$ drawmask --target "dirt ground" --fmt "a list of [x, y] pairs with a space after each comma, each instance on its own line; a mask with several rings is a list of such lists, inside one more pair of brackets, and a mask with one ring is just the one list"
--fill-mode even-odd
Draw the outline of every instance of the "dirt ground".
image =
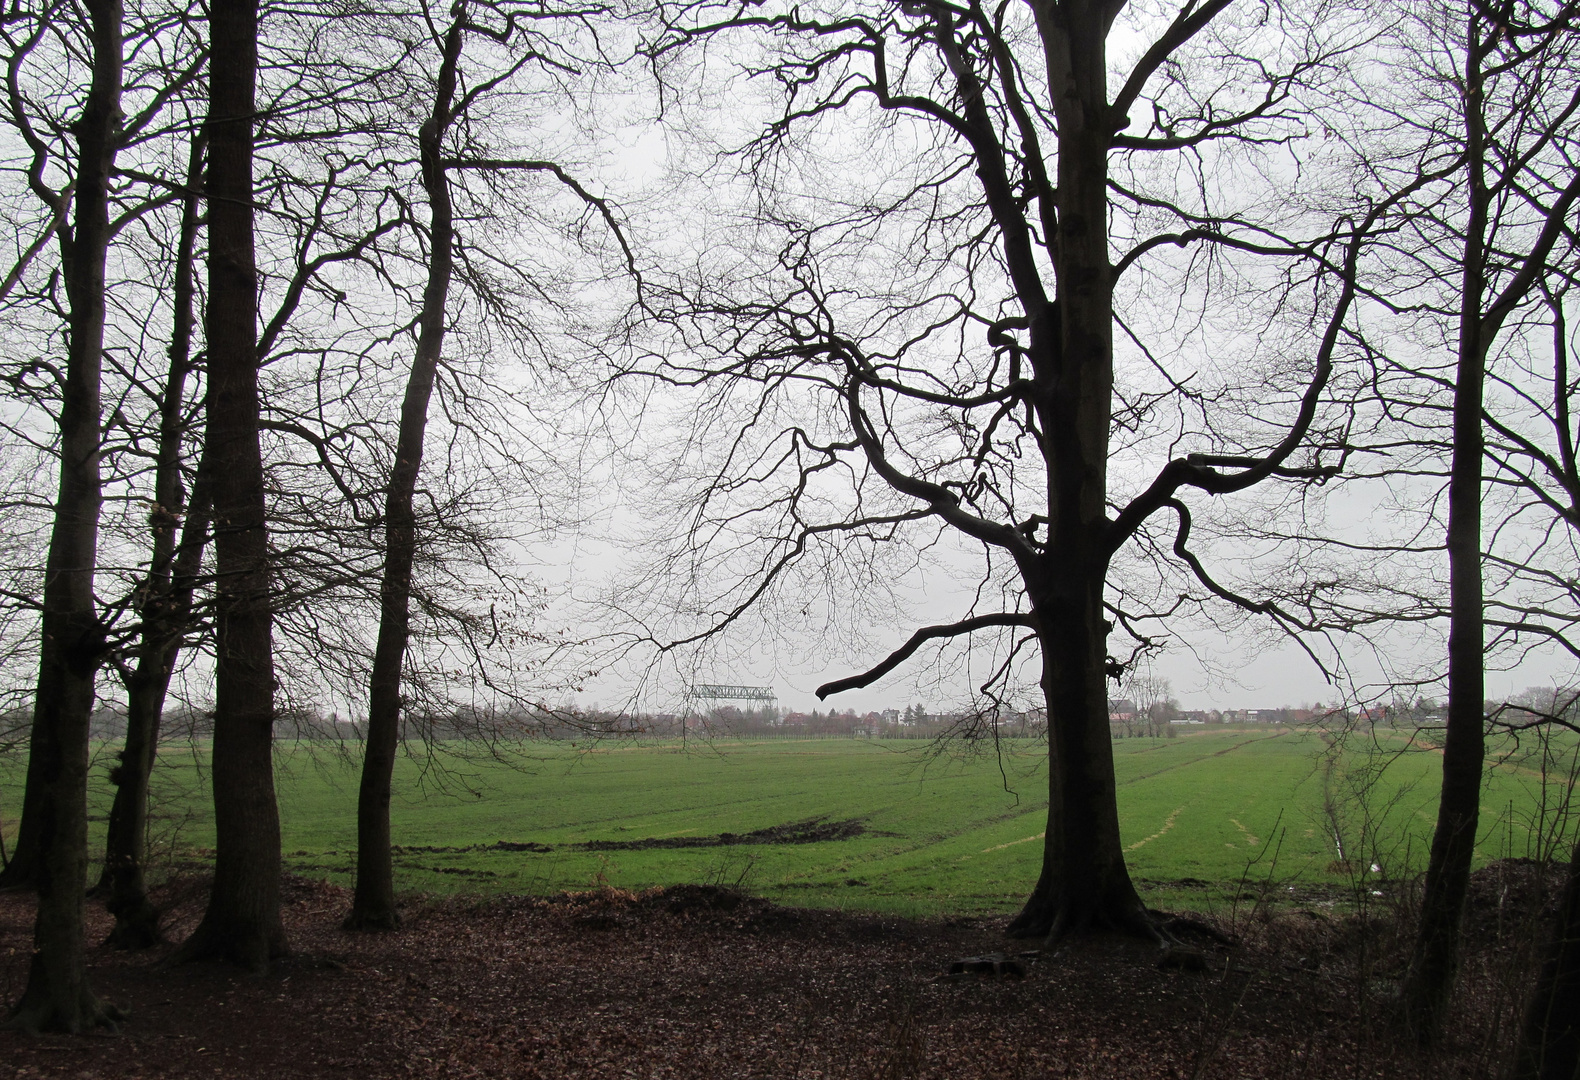
[[[412, 899], [398, 934], [350, 934], [338, 928], [350, 896], [325, 883], [287, 879], [286, 920], [294, 954], [262, 978], [211, 965], [163, 966], [168, 948], [138, 955], [93, 949], [89, 968], [95, 991], [128, 1013], [120, 1032], [73, 1038], [0, 1032], [0, 1077], [312, 1077], [903, 1078], [1157, 1077], [1161, 1078], [1482, 1077], [1495, 1075], [1513, 1006], [1492, 986], [1510, 954], [1494, 942], [1477, 951], [1450, 1044], [1429, 1058], [1409, 1049], [1389, 1017], [1386, 935], [1316, 912], [1217, 923], [1238, 936], [1233, 948], [1186, 928], [1178, 933], [1200, 949], [1163, 968], [1154, 946], [1117, 938], [1088, 939], [1048, 956], [1020, 957], [1027, 943], [1005, 941], [994, 923], [977, 920], [922, 921], [782, 907], [713, 888], [679, 887], [637, 895], [608, 891], [557, 898]], [[14, 1002], [22, 990], [31, 940], [31, 900], [0, 896], [0, 996]], [[206, 883], [188, 878], [163, 889], [169, 934], [177, 941], [201, 913]], [[1509, 889], [1482, 881], [1478, 926], [1503, 925]], [[997, 972], [948, 974], [952, 960], [1005, 952]], [[105, 936], [108, 919], [90, 902], [94, 940]]]

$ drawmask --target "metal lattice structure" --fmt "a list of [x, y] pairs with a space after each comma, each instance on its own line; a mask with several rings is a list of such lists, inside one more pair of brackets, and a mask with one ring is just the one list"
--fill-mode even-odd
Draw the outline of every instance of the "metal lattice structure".
[[751, 701], [771, 704], [776, 701], [776, 695], [770, 686], [735, 685], [727, 684], [695, 684], [688, 689], [686, 696], [688, 701], [703, 702], [714, 704], [725, 701]]

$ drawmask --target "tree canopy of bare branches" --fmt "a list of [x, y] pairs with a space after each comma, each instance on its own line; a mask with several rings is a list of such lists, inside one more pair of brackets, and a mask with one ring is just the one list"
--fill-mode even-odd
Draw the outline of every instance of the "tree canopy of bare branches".
[[643, 610], [689, 613], [649, 625], [643, 636], [668, 654], [823, 581], [835, 607], [940, 541], [979, 557], [958, 619], [924, 627], [864, 672], [825, 683], [821, 696], [873, 683], [931, 643], [971, 635], [1002, 635], [978, 693], [990, 707], [1022, 665], [1032, 665], [1049, 718], [1049, 820], [1042, 877], [1012, 929], [1053, 938], [1099, 924], [1156, 934], [1128, 877], [1118, 837], [1105, 679], [1121, 676], [1167, 614], [1219, 602], [1258, 612], [1293, 630], [1309, 625], [1301, 612], [1223, 585], [1193, 544], [1195, 522], [1256, 485], [1319, 485], [1345, 466], [1354, 382], [1340, 373], [1361, 256], [1402, 194], [1325, 172], [1319, 112], [1361, 38], [1328, 13], [1190, 3], [1170, 10], [1085, 2], [967, 5], [920, 2], [832, 7], [704, 4], [666, 6], [667, 34], [651, 51], [660, 79], [733, 79], [732, 92], [759, 105], [760, 126], [711, 135], [715, 160], [705, 177], [735, 215], [697, 242], [694, 270], [647, 306], [651, 322], [681, 336], [657, 362], [634, 352], [628, 370], [688, 392], [689, 435], [665, 432], [675, 452], [663, 496], [683, 505], [682, 550]]

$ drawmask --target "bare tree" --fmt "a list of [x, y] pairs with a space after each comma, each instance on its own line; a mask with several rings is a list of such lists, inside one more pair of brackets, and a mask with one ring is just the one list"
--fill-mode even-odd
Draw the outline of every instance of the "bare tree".
[[[1385, 326], [1403, 318], [1413, 330], [1377, 350], [1389, 358], [1379, 379], [1389, 424], [1404, 426], [1405, 440], [1447, 450], [1448, 712], [1441, 799], [1428, 867], [1421, 920], [1404, 994], [1408, 1024], [1422, 1042], [1440, 1037], [1458, 965], [1460, 926], [1475, 847], [1485, 752], [1485, 666], [1489, 655], [1551, 630], [1523, 614], [1510, 577], [1541, 577], [1507, 552], [1530, 534], [1520, 520], [1534, 490], [1523, 486], [1538, 445], [1516, 434], [1536, 383], [1522, 366], [1556, 266], [1572, 261], [1573, 219], [1580, 188], [1573, 129], [1580, 88], [1574, 76], [1577, 38], [1573, 5], [1529, 5], [1495, 11], [1473, 2], [1457, 13], [1432, 5], [1405, 9], [1384, 50], [1390, 82], [1362, 103], [1408, 119], [1410, 136], [1362, 154], [1379, 181], [1410, 193], [1398, 203], [1395, 231], [1363, 273], [1369, 304]], [[1491, 504], [1503, 519], [1485, 517], [1489, 460], [1493, 488], [1520, 492]], [[1506, 571], [1491, 594], [1483, 587], [1483, 560]], [[1488, 379], [1504, 400], [1488, 408]], [[1483, 443], [1484, 425], [1495, 432], [1491, 447]], [[1487, 621], [1498, 630], [1488, 642]]]
[[417, 544], [413, 498], [421, 465], [428, 409], [445, 334], [451, 276], [454, 227], [444, 144], [454, 117], [478, 95], [473, 91], [456, 102], [457, 72], [467, 34], [478, 28], [468, 20], [463, 0], [453, 7], [453, 19], [440, 44], [441, 60], [431, 114], [419, 130], [422, 182], [429, 206], [429, 272], [418, 319], [419, 337], [403, 401], [395, 460], [388, 484], [384, 512], [384, 563], [378, 643], [373, 657], [365, 754], [358, 806], [358, 860], [355, 897], [346, 927], [358, 929], [393, 929], [400, 923], [395, 904], [389, 825], [391, 778], [400, 735], [401, 673], [408, 644], [412, 566]]
[[159, 913], [149, 901], [144, 873], [149, 785], [159, 735], [160, 721], [181, 645], [186, 634], [208, 532], [210, 471], [200, 470], [188, 499], [182, 475], [184, 443], [188, 435], [186, 391], [194, 370], [191, 342], [194, 316], [196, 242], [200, 226], [201, 138], [193, 137], [174, 255], [169, 365], [160, 400], [152, 499], [148, 520], [152, 542], [147, 573], [139, 587], [138, 614], [142, 617], [134, 667], [122, 665], [127, 692], [127, 734], [118, 764], [110, 774], [116, 790], [109, 817], [100, 887], [116, 923], [108, 941], [121, 948], [144, 948], [160, 940]]
[[[472, 110], [483, 111], [491, 93], [507, 85], [532, 64], [573, 71], [563, 32], [558, 43], [529, 24], [547, 13], [507, 5], [459, 0], [452, 9], [452, 21], [438, 44], [440, 58], [430, 114], [418, 131], [422, 188], [428, 202], [427, 278], [417, 319], [418, 339], [405, 390], [394, 458], [385, 492], [383, 520], [384, 540], [379, 629], [370, 678], [366, 748], [358, 804], [358, 860], [355, 897], [347, 928], [392, 929], [398, 925], [391, 858], [389, 812], [392, 772], [401, 734], [403, 669], [408, 663], [413, 564], [419, 547], [419, 524], [414, 504], [422, 464], [428, 415], [447, 330], [457, 231], [451, 188], [457, 175], [542, 173], [554, 178], [602, 220], [622, 246], [625, 242], [608, 203], [592, 194], [553, 161], [489, 157], [473, 131], [456, 132]], [[493, 43], [504, 53], [501, 68], [463, 84], [462, 52], [469, 36]], [[581, 21], [598, 12], [594, 7], [556, 13], [562, 22]], [[463, 258], [483, 255], [485, 247], [473, 245], [462, 249]], [[466, 274], [462, 283], [475, 288], [480, 282]], [[510, 318], [495, 301], [495, 315]], [[628, 269], [632, 253], [624, 247]]]
[[273, 782], [274, 679], [263, 473], [259, 439], [257, 320], [258, 300], [254, 247], [253, 138], [259, 11], [255, 0], [218, 0], [211, 8], [207, 183], [209, 275], [205, 321], [208, 361], [206, 454], [212, 464], [216, 567], [215, 634], [215, 721], [212, 758], [216, 838], [215, 880], [203, 920], [175, 955], [182, 960], [218, 958], [258, 970], [287, 949], [279, 912], [280, 843], [278, 811]]
[[[99, 462], [102, 500], [95, 575], [105, 656], [120, 668], [123, 647], [141, 628], [126, 622], [143, 592], [144, 578], [132, 570], [146, 515], [126, 514], [143, 475], [150, 433], [144, 423], [152, 386], [163, 382], [158, 365], [144, 366], [148, 325], [163, 309], [157, 284], [145, 278], [144, 244], [179, 187], [159, 162], [167, 143], [185, 143], [190, 126], [169, 103], [188, 95], [198, 73], [191, 53], [190, 12], [179, 6], [152, 5], [135, 8], [125, 20], [131, 60], [124, 65], [122, 97], [131, 113], [117, 122], [108, 226], [112, 240], [106, 270], [105, 344], [102, 350]], [[49, 258], [47, 240], [57, 232], [59, 200], [49, 198], [54, 173], [66, 156], [60, 145], [72, 137], [73, 123], [54, 113], [72, 100], [50, 87], [73, 78], [72, 68], [47, 49], [30, 49], [12, 53], [8, 117], [31, 152], [31, 191], [49, 210], [48, 222], [19, 253], [0, 290], [10, 309], [14, 356], [5, 381], [20, 410], [8, 413], [8, 434], [43, 449], [36, 436], [41, 420], [57, 412], [59, 379], [48, 377], [55, 368], [38, 357], [51, 351], [48, 317], [60, 310], [56, 287], [65, 264]], [[12, 882], [24, 882], [36, 861], [38, 802], [27, 793]], [[29, 607], [21, 589], [7, 595], [11, 604]], [[78, 27], [79, 15], [61, 16], [61, 27]], [[31, 236], [39, 225], [17, 220], [23, 234]], [[168, 139], [172, 122], [181, 130], [176, 139]]]
[[[1124, 4], [1071, 1], [992, 7], [921, 2], [828, 10], [700, 5], [671, 9], [671, 58], [687, 43], [729, 35], [743, 72], [760, 73], [783, 89], [782, 109], [737, 155], [751, 178], [749, 229], [773, 242], [763, 263], [702, 272], [658, 318], [687, 334], [670, 361], [643, 370], [704, 393], [697, 415], [722, 418], [739, 391], [738, 427], [693, 439], [724, 439], [718, 460], [670, 467], [699, 473], [704, 494], [690, 505], [688, 580], [705, 588], [754, 536], [774, 537], [736, 594], [662, 597], [705, 613], [695, 633], [651, 637], [669, 650], [735, 623], [809, 562], [839, 566], [845, 544], [955, 535], [985, 559], [973, 610], [957, 620], [922, 628], [870, 670], [820, 686], [820, 697], [871, 684], [935, 641], [1009, 632], [981, 687], [985, 694], [1031, 657], [1049, 719], [1049, 817], [1041, 878], [1010, 931], [1053, 938], [1099, 926], [1161, 937], [1131, 883], [1120, 844], [1105, 682], [1128, 668], [1108, 645], [1116, 623], [1145, 651], [1148, 623], [1172, 605], [1137, 610], [1110, 589], [1114, 560], [1128, 544], [1157, 559], [1151, 573], [1189, 582], [1181, 608], [1216, 600], [1258, 611], [1293, 629], [1305, 624], [1286, 608], [1239, 594], [1215, 580], [1192, 545], [1193, 495], [1217, 500], [1266, 482], [1322, 483], [1344, 463], [1347, 411], [1331, 383], [1355, 294], [1355, 262], [1399, 196], [1367, 185], [1332, 214], [1304, 213], [1298, 182], [1279, 199], [1250, 198], [1228, 175], [1272, 182], [1301, 174], [1308, 120], [1352, 43], [1314, 17], [1264, 10], [1265, 23], [1232, 15], [1226, 3], [1187, 4], [1161, 19], [1139, 13], [1127, 29], [1145, 40], [1123, 66], [1110, 65], [1107, 42]], [[1206, 298], [1232, 294], [1238, 304], [1270, 295], [1259, 324], [1215, 313]], [[1228, 332], [1238, 363], [1214, 366], [1212, 328]], [[1154, 311], [1160, 289], [1177, 298], [1174, 325]], [[807, 173], [829, 196], [800, 194]], [[840, 154], [847, 159], [819, 170], [816, 153]], [[874, 164], [904, 152], [904, 171]], [[744, 492], [775, 492], [748, 504]]]
[[[54, 1030], [75, 1033], [114, 1022], [120, 1013], [96, 998], [86, 983], [83, 899], [87, 858], [86, 799], [90, 719], [94, 698], [94, 677], [106, 648], [94, 591], [100, 504], [100, 380], [105, 320], [105, 269], [111, 237], [110, 180], [120, 135], [123, 61], [122, 10], [119, 0], [92, 0], [85, 31], [90, 59], [90, 83], [75, 131], [77, 150], [73, 180], [65, 192], [49, 192], [41, 175], [33, 177], [42, 194], [74, 204], [73, 220], [59, 225], [67, 302], [67, 346], [59, 422], [59, 490], [44, 582], [40, 669], [29, 758], [29, 779], [35, 801], [31, 878], [38, 894], [33, 954], [26, 989], [9, 1013], [8, 1024], [31, 1031]], [[13, 53], [11, 88], [15, 94], [17, 65], [46, 37], [74, 35], [79, 28], [55, 23], [65, 13], [47, 10], [28, 20], [26, 47]], [[20, 127], [41, 167], [50, 152], [30, 125]], [[13, 117], [26, 125], [25, 114], [13, 98]]]

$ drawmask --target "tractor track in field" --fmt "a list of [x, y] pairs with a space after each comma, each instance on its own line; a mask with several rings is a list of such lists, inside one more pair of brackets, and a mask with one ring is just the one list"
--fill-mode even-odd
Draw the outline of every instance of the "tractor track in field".
[[1225, 756], [1245, 747], [1256, 743], [1285, 737], [1290, 732], [1282, 731], [1270, 735], [1236, 742], [1228, 747], [1186, 761], [1169, 764], [1151, 772], [1137, 775], [1118, 783], [1120, 787], [1156, 777], [1170, 771], [1189, 766], [1212, 758]]

